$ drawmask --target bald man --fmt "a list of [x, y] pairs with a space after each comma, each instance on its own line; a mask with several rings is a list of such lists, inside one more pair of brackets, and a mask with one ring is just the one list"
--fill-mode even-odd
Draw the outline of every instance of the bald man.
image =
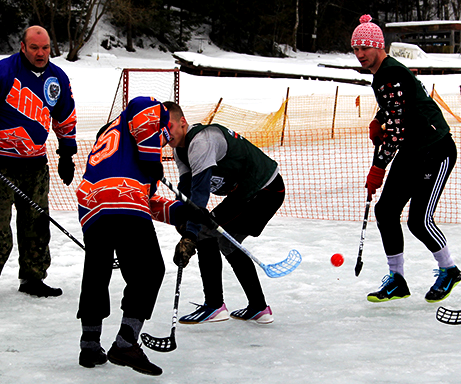
[[[39, 26], [33, 26], [24, 31], [20, 52], [0, 61], [0, 173], [13, 183], [48, 214], [49, 171], [47, 163], [46, 142], [50, 128], [54, 131], [59, 143], [59, 157], [58, 173], [65, 184], [69, 186], [73, 179], [74, 167], [72, 157], [77, 151], [75, 105], [69, 80], [65, 72], [49, 61], [50, 49], [50, 39], [46, 30]], [[44, 283], [51, 260], [49, 248], [50, 232], [48, 217], [39, 212], [19, 196], [5, 183], [0, 181], [0, 274], [13, 248], [13, 237], [10, 225], [12, 217], [12, 205], [16, 208], [17, 239], [19, 255], [19, 291], [38, 297], [59, 296], [63, 291], [59, 288], [52, 288]]]

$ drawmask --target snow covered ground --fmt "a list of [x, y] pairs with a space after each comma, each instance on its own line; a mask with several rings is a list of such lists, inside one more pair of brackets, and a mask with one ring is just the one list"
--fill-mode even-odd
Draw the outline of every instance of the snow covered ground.
[[[270, 279], [258, 268], [267, 300], [274, 312], [275, 322], [264, 326], [231, 319], [225, 322], [190, 326], [179, 324], [176, 332], [177, 350], [169, 353], [158, 353], [143, 347], [150, 359], [164, 369], [163, 375], [157, 378], [148, 377], [127, 368], [109, 364], [89, 370], [78, 365], [80, 322], [75, 318], [83, 263], [83, 251], [53, 226], [51, 249], [53, 260], [47, 283], [63, 288], [63, 296], [56, 298], [34, 298], [17, 292], [17, 247], [4, 269], [0, 281], [0, 382], [4, 384], [41, 383], [52, 384], [75, 383], [166, 383], [170, 384], [255, 383], [277, 384], [282, 383], [458, 383], [461, 370], [457, 348], [461, 327], [444, 325], [434, 319], [438, 305], [425, 302], [424, 295], [435, 280], [431, 270], [437, 267], [430, 254], [406, 230], [406, 276], [412, 295], [407, 299], [381, 304], [368, 303], [366, 295], [380, 287], [381, 279], [388, 271], [375, 223], [370, 223], [366, 234], [363, 270], [358, 278], [354, 273], [361, 228], [360, 222], [313, 221], [277, 217], [271, 221], [259, 239], [247, 239], [245, 246], [264, 263], [280, 262], [294, 247], [303, 255], [303, 261], [295, 271], [282, 278]], [[157, 337], [169, 337], [175, 286], [176, 268], [172, 261], [174, 247], [179, 238], [174, 228], [160, 224], [156, 226], [167, 270], [152, 319], [145, 324], [143, 331]], [[179, 307], [179, 316], [186, 314], [196, 308], [189, 301], [200, 303], [203, 299], [197, 261], [194, 257], [184, 272]], [[119, 271], [114, 271], [111, 285], [112, 315], [104, 321], [102, 342], [107, 351], [118, 330], [121, 314], [119, 307], [124, 284]], [[225, 262], [223, 277], [226, 304], [231, 311], [246, 306], [245, 297], [229, 265]], [[52, 217], [81, 241], [81, 234], [76, 212], [52, 212]], [[461, 260], [460, 228], [456, 225], [442, 225], [456, 260]], [[442, 305], [457, 309], [461, 307], [461, 292], [459, 286]], [[343, 253], [346, 262], [336, 269], [330, 263], [330, 256], [337, 252]]]
[[[46, 283], [63, 288], [63, 296], [56, 298], [33, 298], [18, 292], [18, 255], [16, 246], [0, 277], [0, 380], [1, 384], [128, 383], [206, 384], [219, 383], [394, 383], [458, 383], [461, 371], [457, 347], [461, 328], [441, 324], [434, 318], [438, 305], [425, 303], [424, 296], [435, 280], [431, 270], [437, 266], [429, 252], [406, 231], [406, 276], [412, 295], [409, 299], [380, 304], [367, 303], [366, 295], [380, 287], [382, 277], [389, 272], [375, 222], [369, 223], [365, 241], [363, 270], [358, 278], [354, 273], [362, 222], [313, 221], [278, 217], [272, 220], [259, 238], [245, 240], [245, 246], [264, 263], [280, 262], [293, 247], [303, 255], [303, 262], [293, 273], [278, 279], [270, 279], [260, 269], [260, 278], [268, 301], [274, 312], [275, 322], [264, 326], [233, 320], [220, 323], [189, 326], [179, 324], [177, 330], [178, 350], [163, 354], [143, 348], [150, 359], [165, 370], [162, 376], [154, 378], [109, 363], [93, 370], [78, 366], [80, 324], [76, 317], [84, 253], [78, 246], [52, 225], [52, 263]], [[278, 108], [289, 85], [291, 94], [334, 93], [338, 83], [303, 80], [222, 78], [197, 77], [181, 74], [181, 104], [188, 105], [215, 102], [221, 97], [229, 104], [258, 111], [272, 111]], [[77, 104], [97, 105], [111, 103], [122, 67], [172, 68], [175, 64], [170, 54], [142, 51], [130, 54], [119, 50], [104, 52], [94, 44], [85, 48], [81, 60], [71, 64], [62, 58], [52, 59], [70, 75]], [[174, 228], [161, 224], [156, 224], [167, 271], [152, 319], [145, 324], [143, 331], [159, 338], [170, 334], [176, 272], [172, 259], [175, 245], [179, 238]], [[196, 258], [184, 271], [179, 310], [180, 317], [196, 308], [189, 301], [201, 303], [203, 298]], [[112, 314], [103, 324], [102, 344], [108, 351], [118, 329], [121, 315], [119, 307], [124, 284], [119, 271], [114, 271], [111, 287]], [[246, 306], [245, 297], [228, 264], [224, 263], [224, 284], [226, 304], [231, 311]], [[340, 63], [356, 59], [353, 55], [320, 55], [300, 52], [285, 60], [287, 64], [312, 66], [319, 70], [318, 60]], [[439, 94], [458, 93], [461, 75], [420, 76], [429, 90], [434, 83]], [[76, 212], [53, 211], [51, 216], [82, 242], [81, 231]], [[461, 265], [460, 226], [441, 225], [455, 259]], [[214, 46], [205, 44], [203, 55], [246, 63], [249, 57], [220, 53]], [[339, 84], [343, 94], [372, 93], [369, 87]], [[456, 309], [461, 308], [461, 287], [441, 304]], [[345, 256], [345, 263], [337, 269], [330, 264], [330, 256], [338, 252]], [[461, 62], [459, 55], [442, 56], [451, 65]], [[261, 66], [270, 66], [270, 60], [263, 59]]]

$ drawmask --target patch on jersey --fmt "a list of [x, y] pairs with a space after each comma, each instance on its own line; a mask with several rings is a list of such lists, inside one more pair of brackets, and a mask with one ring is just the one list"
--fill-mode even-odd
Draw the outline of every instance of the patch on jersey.
[[223, 177], [217, 176], [212, 176], [210, 182], [210, 191], [213, 193], [219, 190], [225, 184], [224, 179]]
[[61, 92], [61, 88], [57, 78], [55, 77], [50, 77], [45, 81], [44, 88], [44, 94], [47, 102], [50, 106], [54, 106], [57, 102], [59, 98]]
[[240, 136], [234, 131], [228, 128], [227, 128], [229, 135], [235, 138], [240, 138]]

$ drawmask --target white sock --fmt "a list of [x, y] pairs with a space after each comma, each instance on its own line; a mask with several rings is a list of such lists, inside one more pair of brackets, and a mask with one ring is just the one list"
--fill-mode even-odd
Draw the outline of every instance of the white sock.
[[434, 257], [438, 263], [439, 268], [449, 268], [454, 266], [455, 264], [451, 256], [447, 246], [445, 246], [445, 247], [438, 251], [433, 253]]
[[389, 268], [392, 272], [400, 274], [403, 278], [404, 274], [404, 260], [403, 253], [398, 253], [400, 254], [392, 255], [387, 255], [388, 263]]

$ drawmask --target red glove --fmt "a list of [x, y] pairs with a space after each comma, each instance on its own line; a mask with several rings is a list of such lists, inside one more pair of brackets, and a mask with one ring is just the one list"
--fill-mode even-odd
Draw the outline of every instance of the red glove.
[[382, 126], [377, 119], [373, 119], [370, 124], [369, 127], [369, 136], [374, 145], [380, 145], [383, 143], [384, 131], [382, 128]]
[[368, 194], [367, 201], [371, 201], [372, 199], [373, 194], [375, 194], [377, 189], [381, 187], [385, 173], [385, 169], [382, 169], [375, 166], [372, 166], [367, 177], [366, 185], [365, 186], [368, 190]]

